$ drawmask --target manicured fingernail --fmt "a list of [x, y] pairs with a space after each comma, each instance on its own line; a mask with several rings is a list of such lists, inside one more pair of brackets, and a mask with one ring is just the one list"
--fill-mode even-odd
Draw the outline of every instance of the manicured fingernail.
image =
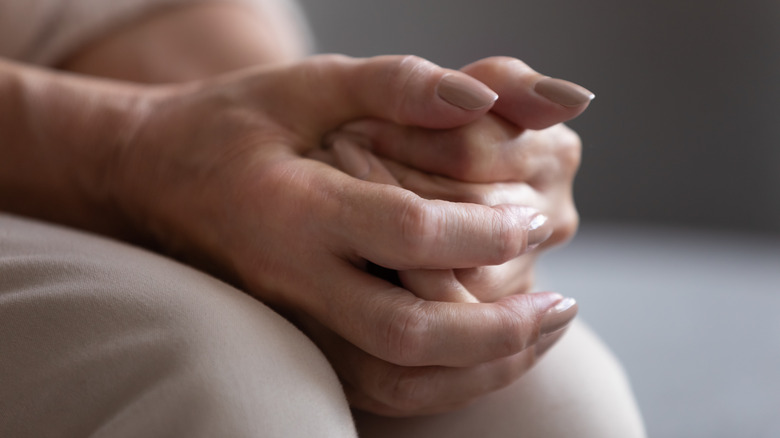
[[343, 171], [356, 178], [365, 179], [370, 173], [371, 166], [364, 150], [354, 142], [345, 138], [341, 137], [334, 140], [332, 144], [332, 148], [337, 158], [339, 168]]
[[540, 338], [553, 333], [567, 326], [574, 318], [578, 311], [578, 306], [576, 302], [573, 298], [564, 298], [545, 313], [542, 318], [540, 329]]
[[568, 107], [575, 107], [586, 103], [594, 99], [595, 95], [590, 91], [574, 83], [563, 80], [548, 77], [537, 82], [534, 87], [535, 92], [553, 102]]
[[533, 218], [530, 224], [529, 224], [527, 245], [528, 249], [532, 249], [547, 240], [553, 233], [553, 228], [550, 222], [546, 216], [542, 214], [536, 214]]
[[559, 341], [567, 330], [565, 326], [564, 328], [549, 334], [540, 337], [536, 344], [534, 346], [534, 354], [537, 360], [542, 356], [553, 346]]
[[437, 88], [437, 93], [439, 97], [453, 105], [468, 110], [479, 110], [487, 107], [497, 100], [498, 95], [483, 83], [466, 75], [447, 74], [441, 78]]

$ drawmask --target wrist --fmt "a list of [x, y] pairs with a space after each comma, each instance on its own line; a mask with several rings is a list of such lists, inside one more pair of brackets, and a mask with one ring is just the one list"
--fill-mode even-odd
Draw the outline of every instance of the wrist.
[[142, 114], [138, 97], [144, 94], [130, 86], [64, 75], [9, 62], [0, 64], [1, 88], [8, 107], [0, 110], [5, 141], [3, 147], [4, 159], [0, 167], [0, 209], [121, 237], [130, 237], [133, 233], [118, 205], [112, 177], [116, 167], [115, 158], [130, 137]]

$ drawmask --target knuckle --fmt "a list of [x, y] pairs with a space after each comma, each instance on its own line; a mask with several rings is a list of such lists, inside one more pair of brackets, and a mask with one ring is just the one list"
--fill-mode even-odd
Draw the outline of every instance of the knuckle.
[[392, 363], [403, 366], [410, 366], [419, 364], [425, 351], [425, 336], [428, 331], [427, 314], [418, 306], [406, 306], [395, 310], [386, 324], [385, 337], [386, 360]]
[[530, 70], [530, 67], [525, 63], [517, 58], [504, 56], [492, 56], [475, 62], [467, 67], [469, 71], [474, 71], [478, 72], [483, 71], [494, 72], [498, 74], [506, 74], [507, 72], [520, 71], [525, 71]]
[[404, 412], [416, 412], [426, 408], [433, 404], [435, 397], [431, 373], [434, 369], [413, 367], [400, 369], [387, 384], [387, 403], [397, 410]]
[[512, 170], [512, 179], [516, 181], [531, 181], [535, 175], [539, 172], [541, 165], [545, 162], [533, 150], [523, 149], [518, 149], [511, 155], [511, 159], [507, 161]]
[[502, 333], [514, 333], [514, 336], [505, 337], [502, 346], [502, 351], [499, 352], [501, 357], [513, 355], [523, 350], [529, 346], [529, 333], [536, 333], [535, 326], [536, 322], [526, 312], [522, 312], [506, 307], [502, 307], [503, 311], [498, 313], [497, 317]]
[[349, 62], [351, 61], [351, 58], [345, 55], [341, 54], [321, 54], [310, 57], [307, 63], [315, 65], [319, 64], [332, 65], [337, 65]]
[[470, 203], [491, 206], [501, 202], [497, 202], [497, 194], [488, 188], [480, 187], [474, 187], [476, 188], [462, 190], [459, 194], [458, 202]]
[[495, 222], [494, 231], [498, 244], [494, 259], [491, 264], [498, 265], [513, 259], [519, 255], [525, 249], [527, 241], [527, 237], [522, 227], [518, 226], [517, 220], [506, 215], [501, 215]]
[[295, 71], [300, 75], [302, 80], [313, 81], [312, 83], [320, 83], [326, 80], [326, 78], [341, 70], [354, 61], [345, 55], [337, 54], [321, 54], [309, 58], [301, 63]]
[[462, 181], [473, 182], [478, 182], [490, 180], [494, 173], [499, 160], [500, 147], [499, 147], [506, 139], [502, 132], [485, 125], [485, 123], [479, 121], [458, 130], [450, 141], [446, 152], [451, 156], [451, 168], [452, 176]]
[[[449, 168], [450, 176], [465, 181], [473, 180], [474, 173], [478, 173], [475, 158], [477, 155], [473, 149], [469, 145], [472, 140], [466, 138], [458, 137], [450, 143], [446, 152], [449, 157]], [[464, 132], [466, 137], [471, 135]]]
[[458, 278], [464, 286], [473, 293], [485, 293], [494, 289], [502, 284], [504, 278], [500, 271], [499, 267], [491, 266], [483, 266], [479, 267], [460, 270], [457, 273]]
[[578, 212], [572, 202], [565, 207], [563, 207], [556, 217], [553, 233], [549, 239], [544, 243], [544, 247], [559, 245], [568, 241], [574, 237], [578, 229], [580, 220]]
[[556, 238], [556, 242], [561, 243], [565, 242], [574, 237], [578, 229], [580, 220], [579, 218], [579, 214], [574, 205], [570, 205], [562, 216], [562, 220], [555, 230]]
[[401, 242], [403, 246], [402, 250], [409, 258], [411, 265], [425, 256], [425, 252], [431, 248], [433, 243], [437, 241], [443, 227], [443, 217], [426, 202], [423, 202], [421, 198], [408, 198], [403, 208], [398, 210], [399, 214], [400, 234], [402, 238]]
[[435, 67], [433, 63], [417, 56], [411, 55], [404, 55], [389, 58], [389, 62], [386, 62], [383, 67], [389, 94], [387, 94], [395, 100], [392, 105], [393, 109], [393, 117], [400, 122], [404, 122], [404, 110], [407, 106], [407, 102], [415, 97], [417, 85], [416, 80]]
[[501, 266], [483, 267], [469, 269], [470, 273], [459, 277], [464, 286], [477, 298], [482, 302], [494, 302], [506, 296], [532, 292], [534, 285], [534, 267], [535, 255], [530, 254], [513, 260]]
[[571, 129], [563, 125], [559, 125], [557, 132], [558, 136], [558, 142], [557, 155], [563, 168], [574, 172], [579, 166], [581, 161], [582, 147], [582, 142], [578, 134]]

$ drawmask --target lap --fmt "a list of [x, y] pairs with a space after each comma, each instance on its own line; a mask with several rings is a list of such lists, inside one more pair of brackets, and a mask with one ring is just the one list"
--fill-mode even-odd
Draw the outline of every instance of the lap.
[[270, 436], [354, 436], [354, 426], [338, 380], [322, 354], [301, 332], [267, 307], [239, 291], [207, 275], [163, 257], [107, 239], [0, 214], [0, 436]]
[[336, 375], [318, 349], [304, 334], [263, 304], [219, 280], [167, 258], [111, 240], [50, 225], [0, 214], [0, 436], [32, 437], [61, 436], [184, 436], [355, 437], [355, 424], [363, 437], [564, 437], [643, 437], [641, 420], [623, 370], [609, 352], [583, 324], [575, 324], [557, 347], [550, 350], [538, 365], [516, 383], [459, 411], [431, 417], [391, 419], [355, 412], [354, 424]]

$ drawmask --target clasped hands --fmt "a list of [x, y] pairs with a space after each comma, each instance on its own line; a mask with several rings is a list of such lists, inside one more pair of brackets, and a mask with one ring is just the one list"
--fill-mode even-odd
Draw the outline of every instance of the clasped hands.
[[[516, 380], [536, 362], [540, 354], [556, 342], [576, 313], [576, 303], [555, 293], [529, 293], [538, 250], [572, 237], [578, 222], [570, 191], [580, 154], [578, 136], [561, 124], [584, 111], [593, 95], [581, 87], [541, 75], [514, 58], [487, 58], [454, 72], [418, 58], [393, 56], [362, 59], [325, 55], [288, 65], [250, 69], [196, 83], [159, 87], [142, 97], [133, 134], [112, 162], [112, 194], [131, 222], [170, 252], [224, 276], [295, 321], [320, 347], [336, 369], [352, 406], [385, 415], [417, 415], [451, 410]], [[370, 263], [399, 273], [396, 283], [365, 272]]]

